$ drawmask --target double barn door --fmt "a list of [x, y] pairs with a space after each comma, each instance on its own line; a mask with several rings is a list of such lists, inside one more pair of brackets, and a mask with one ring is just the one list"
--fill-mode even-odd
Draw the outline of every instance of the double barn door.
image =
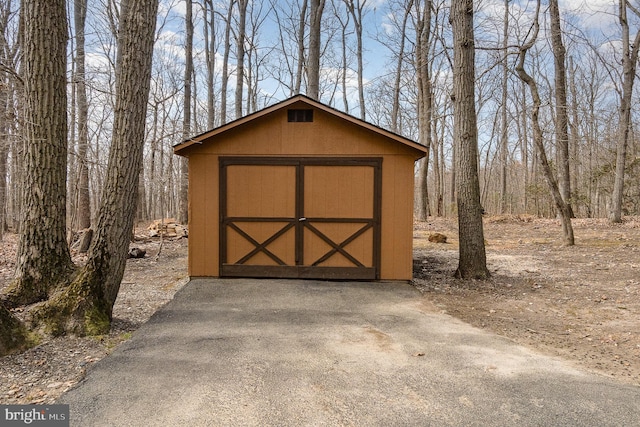
[[381, 158], [276, 158], [254, 157], [221, 157], [220, 162], [220, 271], [222, 277], [261, 277], [374, 280], [379, 278], [380, 260]]

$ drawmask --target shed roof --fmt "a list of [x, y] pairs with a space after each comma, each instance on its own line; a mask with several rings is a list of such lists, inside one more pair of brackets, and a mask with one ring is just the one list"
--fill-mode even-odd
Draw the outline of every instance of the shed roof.
[[297, 103], [304, 103], [311, 107], [322, 110], [334, 116], [381, 135], [393, 141], [411, 148], [417, 151], [419, 155], [418, 157], [423, 157], [427, 152], [427, 147], [405, 137], [362, 120], [312, 99], [304, 95], [295, 95], [295, 96], [223, 125], [190, 138], [174, 146], [174, 153], [180, 155], [186, 155], [185, 149], [195, 144], [202, 144], [205, 140], [251, 122], [257, 119], [279, 110], [286, 108]]

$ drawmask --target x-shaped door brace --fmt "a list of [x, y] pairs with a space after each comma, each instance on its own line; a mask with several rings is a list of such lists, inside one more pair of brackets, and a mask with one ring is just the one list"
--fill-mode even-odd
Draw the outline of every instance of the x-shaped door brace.
[[290, 222], [270, 237], [261, 243], [257, 241], [239, 227], [234, 222], [229, 222], [228, 225], [239, 234], [256, 247], [234, 264], [243, 264], [259, 252], [262, 252], [269, 257], [279, 265], [283, 266], [287, 264], [277, 256], [267, 249], [267, 246], [284, 234], [290, 229], [295, 226], [295, 222]]
[[369, 229], [373, 227], [373, 222], [368, 222], [362, 227], [342, 242], [338, 244], [307, 221], [303, 225], [332, 247], [332, 249], [326, 253], [312, 264], [312, 266], [317, 266], [330, 258], [337, 253], [341, 254], [355, 265], [358, 267], [365, 267], [362, 263], [355, 258], [344, 249], [347, 245], [355, 240]]

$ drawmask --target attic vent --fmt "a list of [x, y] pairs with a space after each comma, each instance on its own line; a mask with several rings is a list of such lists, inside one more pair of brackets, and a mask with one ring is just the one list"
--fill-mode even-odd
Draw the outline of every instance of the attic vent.
[[313, 109], [288, 109], [288, 122], [313, 122]]

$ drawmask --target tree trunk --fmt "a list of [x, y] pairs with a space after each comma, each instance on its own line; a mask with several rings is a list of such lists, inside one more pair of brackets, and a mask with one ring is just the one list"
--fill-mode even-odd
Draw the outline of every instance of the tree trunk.
[[244, 71], [245, 49], [246, 25], [246, 17], [248, 2], [248, 0], [238, 0], [238, 24], [236, 46], [236, 57], [237, 61], [236, 72], [235, 103], [235, 118], [237, 119], [242, 117], [243, 113], [243, 92], [245, 72]]
[[431, 1], [427, 0], [421, 12], [418, 2], [416, 24], [416, 54], [415, 61], [418, 95], [418, 118], [419, 142], [426, 147], [426, 155], [421, 164], [419, 174], [417, 219], [426, 221], [430, 213], [429, 203], [428, 178], [432, 132], [433, 100], [430, 66], [428, 55], [431, 45], [431, 12], [432, 8]]
[[555, 79], [556, 117], [556, 143], [558, 155], [558, 179], [560, 192], [565, 203], [572, 217], [571, 196], [570, 164], [569, 147], [568, 118], [567, 90], [566, 75], [566, 50], [563, 43], [559, 9], [558, 4], [558, 0], [549, 0], [550, 21], [551, 31], [551, 38], [554, 55]]
[[227, 97], [229, 74], [228, 70], [229, 64], [231, 29], [234, 4], [236, 0], [229, 0], [227, 15], [225, 26], [225, 32], [224, 47], [221, 82], [221, 94], [220, 117], [221, 124], [226, 124], [227, 120]]
[[[185, 27], [186, 27], [185, 38], [185, 69], [184, 74], [183, 115], [182, 138], [184, 141], [191, 136], [191, 107], [193, 68], [193, 38], [194, 28], [192, 16], [192, 0], [186, 0]], [[177, 215], [178, 222], [183, 223], [187, 223], [188, 219], [188, 179], [189, 175], [187, 158], [182, 157], [179, 162], [180, 173], [179, 188], [179, 207]]]
[[320, 65], [321, 39], [322, 17], [325, 0], [311, 0], [310, 17], [309, 48], [307, 68], [307, 95], [314, 100], [319, 100]]
[[364, 94], [363, 71], [364, 73], [363, 64], [363, 43], [362, 39], [363, 27], [362, 21], [363, 15], [363, 10], [366, 6], [367, 0], [356, 0], [354, 5], [354, 0], [344, 0], [348, 10], [354, 21], [354, 25], [356, 36], [357, 49], [356, 52], [358, 66], [357, 67], [358, 91], [360, 114], [360, 119], [365, 120], [366, 116]]
[[77, 128], [78, 132], [77, 151], [78, 156], [77, 161], [78, 185], [77, 212], [77, 224], [79, 229], [85, 229], [91, 227], [91, 217], [89, 183], [88, 152], [88, 106], [86, 89], [85, 68], [85, 25], [87, 9], [87, 4], [86, 0], [74, 0], [74, 24], [76, 35], [76, 75]]
[[215, 30], [215, 16], [213, 2], [212, 0], [205, 0], [204, 5], [205, 13], [203, 28], [204, 42], [207, 47], [205, 50], [205, 59], [207, 66], [207, 129], [213, 129], [215, 125], [215, 50], [215, 41], [216, 37]]
[[452, 2], [450, 19], [453, 29], [454, 67], [453, 71], [454, 141], [456, 148], [456, 182], [459, 234], [459, 266], [454, 276], [465, 279], [487, 279], [490, 275], [486, 263], [478, 171], [477, 122], [475, 107], [475, 62], [473, 19], [473, 0], [461, 0]]
[[44, 305], [36, 310], [33, 321], [47, 332], [56, 335], [69, 332], [79, 335], [109, 333], [112, 311], [123, 275], [134, 221], [139, 173], [142, 161], [146, 112], [149, 92], [154, 37], [158, 0], [128, 0], [121, 3], [121, 7], [116, 74], [116, 105], [114, 113], [113, 134], [110, 150], [107, 174], [93, 240], [89, 250], [86, 265], [79, 270], [68, 289], [61, 289]]
[[404, 9], [400, 35], [400, 42], [399, 46], [394, 80], [391, 117], [391, 130], [394, 132], [399, 133], [398, 119], [400, 111], [400, 104], [401, 82], [405, 53], [405, 48], [407, 28], [407, 22], [413, 6], [413, 0], [408, 0], [408, 1]]
[[507, 182], [508, 142], [508, 118], [507, 109], [509, 72], [508, 65], [508, 58], [509, 14], [509, 0], [504, 0], [504, 6], [505, 10], [503, 26], [503, 48], [502, 71], [502, 88], [501, 111], [501, 126], [500, 149], [500, 213], [504, 215], [507, 211], [507, 193], [508, 189]]
[[525, 71], [524, 66], [527, 51], [533, 46], [537, 37], [539, 29], [538, 22], [538, 16], [540, 5], [540, 0], [538, 0], [533, 33], [530, 40], [520, 49], [519, 56], [519, 61], [516, 66], [516, 70], [520, 79], [528, 85], [533, 101], [533, 105], [531, 111], [531, 117], [533, 129], [533, 138], [536, 148], [539, 162], [546, 182], [554, 201], [555, 206], [560, 215], [562, 224], [564, 244], [569, 246], [574, 245], [574, 235], [571, 220], [571, 212], [568, 205], [563, 199], [553, 172], [547, 158], [544, 143], [542, 130], [539, 121], [539, 110], [541, 105], [541, 101], [535, 80]]
[[67, 34], [65, 0], [25, 0], [21, 6], [25, 24], [24, 33], [23, 64], [25, 99], [25, 127], [26, 155], [24, 159], [23, 190], [23, 216], [15, 277], [5, 297], [9, 307], [37, 302], [47, 298], [51, 290], [66, 279], [72, 268], [72, 263], [66, 240], [67, 116], [66, 105], [66, 48]]
[[301, 0], [302, 2], [299, 18], [298, 38], [297, 42], [298, 52], [298, 59], [295, 79], [294, 94], [300, 94], [304, 67], [306, 62], [305, 57], [305, 47], [304, 43], [306, 24], [305, 26], [308, 4], [308, 0]]
[[634, 42], [630, 45], [629, 25], [627, 19], [627, 4], [626, 0], [620, 0], [619, 7], [619, 18], [622, 29], [622, 45], [623, 53], [622, 57], [623, 77], [623, 82], [622, 93], [620, 103], [620, 109], [619, 132], [616, 159], [616, 165], [611, 208], [608, 219], [612, 222], [621, 222], [622, 218], [622, 211], [625, 167], [627, 146], [628, 145], [631, 117], [631, 106], [636, 69], [636, 65], [638, 61], [638, 51], [640, 48], [640, 30], [636, 35]]

